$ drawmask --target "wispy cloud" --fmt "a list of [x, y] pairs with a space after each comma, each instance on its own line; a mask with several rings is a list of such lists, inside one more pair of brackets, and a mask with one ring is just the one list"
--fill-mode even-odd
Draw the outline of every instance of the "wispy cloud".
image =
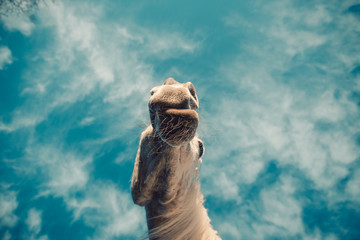
[[[135, 18], [135, 13], [128, 19], [119, 12], [109, 14], [109, 10], [100, 3], [76, 2], [51, 2], [39, 8], [34, 22], [23, 16], [10, 16], [2, 21], [5, 31], [22, 33], [28, 47], [22, 55], [9, 44], [0, 48], [0, 70], [6, 71], [14, 61], [24, 63], [19, 79], [13, 83], [19, 94], [17, 105], [0, 122], [0, 140], [5, 142], [8, 150], [0, 151], [0, 156], [7, 173], [1, 181], [11, 183], [16, 177], [22, 180], [3, 188], [0, 194], [0, 218], [5, 240], [20, 236], [13, 231], [15, 226], [24, 224], [24, 234], [35, 239], [51, 237], [45, 234], [47, 210], [41, 206], [23, 206], [19, 195], [26, 195], [22, 184], [37, 180], [29, 197], [33, 203], [60, 199], [72, 224], [92, 229], [84, 238], [103, 239], [142, 237], [146, 230], [144, 211], [132, 203], [128, 186], [142, 121], [148, 121], [147, 101], [150, 89], [161, 82], [164, 75], [171, 74], [178, 76], [180, 81], [194, 81], [200, 97], [200, 136], [204, 141], [206, 150], [201, 171], [202, 187], [212, 221], [224, 239], [264, 239], [268, 237], [312, 239], [341, 239], [343, 223], [338, 222], [328, 231], [320, 224], [310, 227], [305, 218], [305, 211], [309, 203], [316, 205], [319, 201], [328, 211], [332, 211], [337, 203], [349, 202], [358, 203], [360, 174], [357, 168], [360, 152], [358, 145], [359, 119], [359, 77], [360, 47], [357, 41], [360, 32], [358, 13], [348, 10], [357, 1], [300, 3], [278, 0], [260, 4], [256, 1], [240, 4], [246, 11], [236, 8], [216, 11], [224, 14], [221, 19], [213, 19], [214, 31], [197, 26], [186, 32], [182, 29], [153, 26]], [[215, 44], [218, 35], [235, 45]], [[214, 52], [218, 52], [221, 58], [213, 62]], [[319, 193], [320, 197], [313, 199], [313, 192]]]
[[28, 228], [29, 234], [25, 237], [32, 240], [47, 240], [48, 238], [48, 236], [47, 235], [43, 235], [39, 236], [41, 234], [39, 234], [41, 230], [42, 226], [42, 212], [34, 208], [31, 208], [28, 212], [27, 218], [26, 218], [25, 222]]
[[[222, 134], [225, 142], [230, 142], [221, 146], [226, 149], [217, 149], [212, 151], [215, 155], [210, 157], [216, 159], [220, 155], [227, 156], [233, 151], [237, 151], [239, 158], [250, 159], [246, 156], [251, 152], [251, 159], [263, 158], [263, 154], [267, 155], [269, 159], [276, 158], [287, 163], [293, 164], [297, 163], [300, 167], [305, 167], [307, 172], [314, 168], [318, 171], [326, 166], [334, 169], [338, 174], [332, 176], [338, 179], [345, 176], [346, 172], [338, 172], [335, 168], [342, 168], [344, 164], [348, 164], [356, 160], [359, 155], [356, 144], [353, 140], [354, 128], [357, 123], [348, 121], [359, 114], [356, 104], [348, 99], [351, 88], [340, 89], [337, 83], [330, 79], [316, 91], [310, 88], [293, 88], [294, 85], [301, 86], [303, 82], [295, 82], [289, 85], [284, 78], [289, 71], [297, 71], [292, 64], [307, 66], [313, 60], [303, 55], [301, 63], [287, 57], [285, 52], [280, 55], [277, 62], [273, 64], [267, 61], [273, 58], [273, 51], [280, 53], [280, 49], [258, 51], [250, 46], [245, 48], [249, 51], [254, 51], [253, 56], [258, 59], [256, 67], [259, 71], [247, 71], [255, 66], [252, 59], [245, 59], [241, 58], [235, 63], [223, 68], [221, 72], [222, 76], [229, 80], [239, 93], [237, 99], [228, 97], [225, 93], [221, 101], [217, 103], [218, 109], [218, 117], [213, 118], [213, 126], [223, 126]], [[328, 77], [321, 73], [315, 73], [312, 80], [313, 84], [322, 83]], [[280, 11], [289, 14], [296, 9], [290, 9]], [[288, 36], [277, 35], [280, 39], [289, 40]], [[324, 163], [323, 167], [312, 167], [312, 164], [320, 164]], [[322, 173], [317, 172], [312, 178], [320, 177]], [[342, 61], [341, 55], [332, 61]], [[315, 11], [324, 11], [324, 7], [320, 7]], [[324, 41], [334, 41], [327, 36]], [[295, 43], [296, 47], [304, 44], [300, 42]], [[288, 24], [283, 20], [284, 27], [295, 23]], [[324, 176], [323, 181], [326, 182], [328, 176]], [[291, 42], [284, 44], [292, 47]], [[341, 163], [332, 166], [332, 162]], [[337, 145], [338, 141], [342, 142], [341, 146]], [[300, 50], [293, 51], [303, 54]], [[267, 32], [274, 32], [270, 28]], [[305, 44], [304, 49], [310, 46]], [[316, 26], [313, 22], [308, 24]], [[328, 166], [325, 161], [330, 161]], [[327, 17], [325, 21], [331, 21]], [[318, 29], [312, 29], [312, 33]], [[355, 56], [355, 52], [349, 56]]]
[[26, 223], [28, 226], [29, 231], [34, 233], [37, 234], [40, 232], [41, 228], [42, 221], [41, 218], [41, 212], [37, 210], [34, 208], [33, 208], [28, 211], [28, 216], [26, 220]]
[[1, 205], [0, 212], [0, 229], [4, 227], [12, 227], [16, 224], [18, 220], [18, 216], [15, 215], [14, 211], [17, 209], [18, 205], [17, 196], [17, 192], [9, 190], [5, 185], [1, 186], [0, 199], [0, 207]]
[[8, 47], [2, 46], [0, 48], [0, 70], [1, 70], [7, 65], [12, 63], [13, 61], [11, 51]]
[[[344, 14], [349, 5], [344, 3], [334, 6], [327, 4], [319, 4], [310, 9], [305, 5], [301, 7], [282, 1], [276, 1], [260, 7], [269, 21], [266, 27], [255, 22], [250, 22], [236, 14], [232, 13], [222, 19], [228, 27], [246, 29], [260, 38], [239, 46], [240, 52], [236, 60], [230, 63], [226, 62], [220, 67], [219, 76], [233, 90], [226, 92], [219, 92], [215, 103], [216, 113], [207, 115], [216, 137], [205, 136], [205, 143], [210, 141], [204, 161], [203, 174], [205, 183], [212, 182], [219, 187], [204, 186], [207, 195], [227, 199], [234, 194], [234, 188], [243, 205], [250, 204], [251, 214], [241, 214], [245, 222], [255, 213], [262, 217], [261, 223], [251, 227], [256, 230], [256, 239], [263, 239], [269, 236], [297, 236], [336, 239], [336, 235], [329, 235], [320, 232], [306, 233], [302, 217], [303, 202], [296, 199], [294, 194], [301, 189], [298, 180], [290, 179], [279, 170], [280, 178], [276, 179], [275, 185], [261, 191], [258, 201], [248, 203], [247, 198], [261, 182], [260, 173], [274, 159], [283, 168], [298, 171], [312, 182], [314, 188], [323, 191], [332, 197], [328, 204], [352, 198], [358, 194], [355, 184], [358, 180], [357, 173], [351, 174], [352, 164], [359, 160], [360, 152], [355, 137], [360, 127], [356, 120], [359, 116], [359, 109], [356, 102], [351, 100], [352, 91], [357, 88], [358, 83], [349, 73], [359, 62], [359, 45], [354, 43], [348, 44], [347, 39], [355, 40], [358, 33], [358, 21], [354, 21], [354, 16]], [[224, 233], [234, 238], [243, 231], [248, 231], [245, 223], [240, 221], [241, 229], [237, 233], [232, 227], [240, 226], [229, 222], [221, 225]], [[337, 188], [338, 184], [349, 176], [353, 176], [347, 184], [348, 195], [344, 195], [344, 190]], [[271, 43], [271, 48], [262, 45], [262, 37]], [[251, 235], [244, 235], [244, 240]], [[227, 182], [221, 176], [226, 176]], [[271, 11], [275, 7], [278, 11]]]
[[[50, 145], [36, 145], [28, 147], [28, 152], [24, 159], [22, 164], [16, 163], [16, 168], [19, 173], [30, 178], [34, 177], [38, 172], [41, 172], [42, 178], [42, 185], [38, 186], [38, 194], [35, 199], [40, 199], [55, 196], [63, 199], [67, 208], [73, 212], [73, 222], [81, 220], [90, 227], [96, 228], [94, 239], [110, 239], [117, 237], [136, 234], [139, 237], [145, 233], [145, 217], [142, 209], [134, 205], [128, 192], [121, 191], [115, 183], [99, 180], [90, 179], [92, 160], [81, 155], [77, 155]], [[37, 236], [41, 227], [41, 211], [36, 209], [30, 209], [26, 223], [33, 236]], [[8, 212], [4, 218], [9, 219], [10, 215]], [[33, 168], [28, 168], [29, 163]], [[9, 207], [7, 211], [13, 211]]]
[[263, 190], [260, 194], [260, 199], [263, 204], [262, 219], [262, 224], [254, 224], [254, 231], [265, 235], [263, 237], [269, 234], [269, 235], [283, 237], [300, 235], [304, 233], [304, 228], [302, 220], [302, 208], [300, 203], [296, 199], [294, 195], [296, 188], [294, 185], [292, 178], [283, 176], [276, 185], [271, 188]]
[[32, 31], [33, 30], [35, 26], [30, 19], [26, 14], [9, 14], [5, 15], [1, 14], [0, 19], [0, 20], [9, 31], [18, 31], [27, 36], [31, 35]]
[[346, 186], [346, 192], [350, 195], [352, 200], [358, 202], [359, 202], [360, 196], [360, 170], [356, 170], [351, 178], [348, 182]]

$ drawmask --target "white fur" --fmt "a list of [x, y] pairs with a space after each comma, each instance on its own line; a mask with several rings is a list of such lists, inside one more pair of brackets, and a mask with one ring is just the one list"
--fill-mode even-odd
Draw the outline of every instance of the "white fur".
[[[182, 145], [174, 147], [168, 146], [161, 153], [154, 151], [161, 156], [156, 160], [158, 164], [155, 166], [147, 156], [141, 159], [141, 151], [139, 150], [137, 159], [135, 166], [143, 165], [147, 174], [141, 177], [145, 180], [141, 187], [138, 177], [138, 167], [135, 167], [132, 180], [132, 190], [138, 188], [142, 190], [139, 197], [133, 199], [140, 205], [154, 204], [159, 207], [159, 214], [153, 218], [162, 219], [162, 223], [149, 231], [149, 239], [156, 239], [175, 240], [192, 239], [196, 240], [201, 239], [207, 240], [220, 239], [216, 232], [212, 227], [206, 210], [203, 205], [204, 199], [200, 189], [199, 166], [202, 160], [199, 157], [199, 138], [194, 137], [191, 141]], [[157, 190], [162, 183], [157, 182], [159, 173], [164, 169], [168, 169], [168, 179], [166, 192], [162, 198], [156, 199], [153, 198], [153, 192]], [[154, 146], [140, 146], [144, 144], [152, 145], [154, 143], [143, 140], [147, 138], [152, 138], [152, 128], [150, 125], [142, 135], [139, 149]], [[138, 183], [139, 187], [136, 187]]]

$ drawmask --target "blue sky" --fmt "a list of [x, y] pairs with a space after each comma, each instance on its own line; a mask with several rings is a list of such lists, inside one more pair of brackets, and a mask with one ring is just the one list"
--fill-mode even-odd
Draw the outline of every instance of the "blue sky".
[[281, 0], [221, 1], [62, 1], [48, 2], [30, 15], [1, 15], [0, 31], [0, 239], [139, 239], [147, 232], [144, 209], [132, 203], [129, 185], [140, 133], [149, 122], [147, 104], [150, 89], [170, 76], [181, 82], [191, 81], [196, 87], [200, 103], [200, 125], [198, 131], [206, 147], [201, 173], [202, 189], [213, 225], [224, 239], [307, 239], [311, 240], [360, 239], [360, 77], [360, 3], [354, 0], [292, 1]]

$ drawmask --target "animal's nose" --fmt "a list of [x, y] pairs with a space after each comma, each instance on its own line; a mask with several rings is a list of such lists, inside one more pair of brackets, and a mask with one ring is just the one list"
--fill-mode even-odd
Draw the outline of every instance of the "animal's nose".
[[196, 109], [197, 107], [196, 101], [190, 92], [189, 89], [182, 86], [174, 85], [163, 85], [159, 90], [155, 92], [153, 96], [150, 99], [149, 104], [152, 105], [156, 105], [160, 107], [168, 108], [187, 109]]

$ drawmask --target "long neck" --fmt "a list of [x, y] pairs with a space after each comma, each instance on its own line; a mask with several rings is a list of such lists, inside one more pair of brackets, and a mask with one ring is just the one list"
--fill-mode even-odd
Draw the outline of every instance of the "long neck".
[[200, 191], [200, 184], [197, 167], [198, 165], [198, 159], [192, 155], [191, 149], [194, 143], [190, 142], [188, 146], [187, 145], [173, 149], [170, 156], [163, 159], [165, 168], [162, 170], [166, 172], [166, 183], [167, 187], [166, 192], [155, 193], [153, 198], [150, 203], [146, 206], [146, 212], [148, 221], [149, 235], [150, 239], [217, 239], [216, 232], [212, 229], [207, 212], [203, 205], [203, 196]]

